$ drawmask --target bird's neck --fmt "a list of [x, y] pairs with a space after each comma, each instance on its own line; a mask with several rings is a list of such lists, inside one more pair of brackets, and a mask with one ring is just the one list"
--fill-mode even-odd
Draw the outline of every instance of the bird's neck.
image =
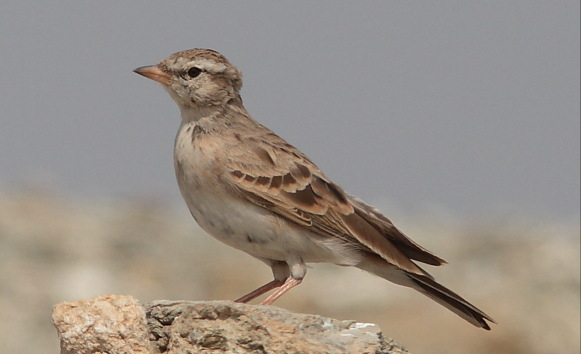
[[182, 124], [195, 121], [198, 121], [203, 118], [206, 118], [222, 114], [223, 115], [226, 111], [234, 109], [237, 110], [245, 110], [242, 104], [242, 100], [238, 97], [232, 99], [227, 103], [223, 105], [212, 105], [208, 106], [190, 105], [179, 105], [181, 113]]

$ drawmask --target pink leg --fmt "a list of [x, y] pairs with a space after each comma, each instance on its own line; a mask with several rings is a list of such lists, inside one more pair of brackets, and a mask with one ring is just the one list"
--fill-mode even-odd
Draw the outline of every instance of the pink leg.
[[271, 290], [272, 289], [277, 288], [286, 283], [284, 281], [278, 280], [275, 279], [268, 283], [247, 294], [236, 300], [235, 301], [235, 302], [242, 303], [246, 303], [263, 294]]
[[290, 277], [284, 282], [285, 283], [281, 286], [274, 292], [259, 304], [263, 305], [270, 305], [285, 293], [302, 282], [302, 279], [296, 279], [292, 277]]

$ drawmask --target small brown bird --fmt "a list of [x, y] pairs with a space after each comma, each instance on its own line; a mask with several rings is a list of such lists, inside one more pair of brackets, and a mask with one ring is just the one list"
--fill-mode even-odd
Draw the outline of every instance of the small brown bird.
[[218, 52], [206, 49], [193, 49], [176, 53], [156, 65], [137, 68], [135, 72], [162, 84], [181, 110], [181, 124], [175, 141], [174, 164], [180, 191], [193, 217], [206, 232], [226, 244], [256, 257], [272, 268], [274, 280], [240, 298], [237, 302], [247, 302], [275, 288], [277, 289], [260, 304], [270, 304], [301, 282], [305, 276], [308, 262], [324, 262], [360, 268], [397, 284], [413, 288], [439, 303], [474, 325], [489, 330], [487, 321], [494, 322], [492, 318], [460, 296], [435, 281], [433, 277], [413, 261], [439, 266], [446, 262], [414, 242], [395, 227], [379, 210], [348, 194], [335, 184], [302, 152], [250, 117], [243, 105], [239, 92], [242, 86], [242, 73]]

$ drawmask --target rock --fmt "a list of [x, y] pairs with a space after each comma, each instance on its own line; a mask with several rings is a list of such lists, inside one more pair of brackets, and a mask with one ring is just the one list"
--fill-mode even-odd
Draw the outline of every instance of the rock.
[[56, 305], [53, 310], [52, 320], [57, 330], [60, 341], [61, 354], [124, 353], [140, 353], [147, 354], [151, 353], [149, 338], [144, 308], [137, 300], [130, 296], [104, 295], [90, 300], [73, 302], [64, 302]]
[[147, 309], [148, 325], [155, 338], [156, 345], [155, 353], [188, 353], [188, 349], [194, 353], [323, 353], [408, 353], [403, 349], [393, 350], [398, 346], [393, 342], [384, 340], [380, 330], [376, 325], [331, 319], [315, 315], [297, 314], [272, 306], [255, 306], [225, 301], [185, 302], [157, 301], [150, 304]]
[[391, 339], [385, 339], [377, 325], [344, 321], [314, 315], [293, 313], [276, 307], [241, 304], [228, 301], [156, 301], [144, 306], [131, 296], [105, 295], [91, 300], [57, 304], [53, 313], [53, 321], [61, 342], [61, 354], [78, 353], [140, 353], [155, 354], [230, 353], [234, 354], [307, 353], [367, 353], [371, 354], [408, 353], [405, 349]]

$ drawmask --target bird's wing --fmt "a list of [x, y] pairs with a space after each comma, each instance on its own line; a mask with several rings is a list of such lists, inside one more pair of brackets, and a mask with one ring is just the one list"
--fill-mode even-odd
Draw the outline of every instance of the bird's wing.
[[227, 177], [238, 192], [251, 202], [270, 210], [291, 221], [323, 236], [337, 238], [355, 247], [377, 254], [390, 263], [408, 272], [424, 275], [428, 274], [411, 261], [413, 259], [430, 264], [441, 265], [444, 261], [422, 248], [404, 235], [385, 217], [375, 209], [348, 195], [338, 186], [326, 178], [316, 165], [297, 149], [270, 131], [262, 135], [238, 136], [240, 143], [229, 147], [227, 163]]

